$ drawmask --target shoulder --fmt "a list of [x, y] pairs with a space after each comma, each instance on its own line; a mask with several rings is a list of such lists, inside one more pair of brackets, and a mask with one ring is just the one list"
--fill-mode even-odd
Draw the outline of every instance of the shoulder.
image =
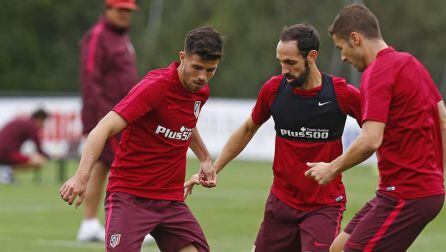
[[358, 88], [357, 88], [353, 85], [348, 83], [347, 80], [341, 77], [336, 76], [332, 75], [328, 75], [332, 78], [333, 85], [336, 93], [343, 93], [351, 91], [359, 92]]
[[17, 129], [24, 129], [32, 131], [38, 128], [34, 121], [30, 118], [19, 117], [21, 118], [14, 119], [10, 124], [10, 126], [12, 126]]
[[372, 76], [382, 75], [386, 72], [387, 74], [391, 72], [393, 77], [401, 69], [408, 64], [414, 63], [417, 61], [415, 57], [409, 53], [405, 52], [400, 52], [395, 50], [382, 56], [377, 58], [372, 64], [370, 68], [366, 69], [367, 73]]
[[345, 98], [353, 99], [351, 98], [356, 97], [359, 99], [360, 93], [359, 89], [353, 85], [348, 83], [344, 78], [336, 76], [330, 75], [329, 75], [332, 79], [334, 89], [336, 96], [342, 100]]
[[172, 77], [169, 69], [167, 68], [159, 68], [161, 69], [156, 69], [148, 72], [141, 81], [146, 85], [159, 87], [163, 87], [173, 82], [174, 82], [174, 78]]
[[283, 76], [281, 75], [277, 75], [279, 76], [274, 76], [272, 77], [263, 84], [261, 88], [261, 92], [276, 93], [280, 86], [281, 80], [282, 82]]
[[89, 41], [94, 38], [96, 39], [100, 38], [104, 36], [105, 26], [102, 22], [97, 22], [85, 33], [83, 37], [83, 41]]
[[345, 80], [344, 78], [332, 75], [328, 75], [332, 80], [334, 86], [337, 87], [345, 87], [347, 84], [346, 78]]

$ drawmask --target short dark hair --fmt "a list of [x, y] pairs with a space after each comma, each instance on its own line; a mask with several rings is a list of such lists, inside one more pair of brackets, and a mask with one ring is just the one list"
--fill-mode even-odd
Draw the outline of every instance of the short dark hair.
[[212, 60], [221, 59], [223, 52], [223, 40], [222, 36], [219, 32], [212, 28], [207, 26], [203, 26], [192, 30], [186, 35], [184, 46], [184, 51], [188, 54], [196, 54], [205, 60]]
[[357, 32], [363, 34], [366, 38], [373, 39], [377, 39], [382, 38], [381, 34], [378, 20], [374, 14], [363, 4], [353, 4], [344, 7], [339, 13], [334, 20], [328, 31], [331, 36], [336, 35], [340, 37], [345, 40], [348, 40], [351, 32]]
[[312, 50], [318, 51], [320, 42], [319, 39], [319, 35], [315, 28], [310, 25], [306, 24], [295, 24], [295, 25], [283, 27], [280, 36], [280, 40], [285, 42], [286, 41], [296, 41], [298, 49], [302, 56], [306, 57], [308, 53]]
[[31, 118], [35, 119], [39, 119], [44, 120], [47, 118], [48, 118], [49, 114], [43, 109], [38, 109], [31, 114]]

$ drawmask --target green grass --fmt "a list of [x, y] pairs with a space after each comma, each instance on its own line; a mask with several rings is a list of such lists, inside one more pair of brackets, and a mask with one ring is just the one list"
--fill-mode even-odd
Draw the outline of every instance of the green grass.
[[[98, 243], [83, 244], [75, 242], [75, 238], [82, 212], [64, 204], [57, 193], [60, 185], [57, 181], [57, 164], [49, 163], [42, 173], [42, 181], [38, 184], [32, 183], [33, 177], [32, 173], [21, 174], [17, 176], [18, 183], [13, 185], [0, 185], [0, 252], [18, 252], [51, 251], [58, 252], [81, 251], [104, 251], [102, 244]], [[239, 252], [250, 251], [262, 219], [264, 205], [272, 180], [271, 164], [267, 163], [245, 162], [233, 162], [220, 174], [218, 187], [211, 189], [196, 187], [188, 200], [189, 205], [199, 221], [213, 250], [218, 252], [222, 251]], [[374, 189], [377, 184], [377, 178], [369, 167], [357, 167], [346, 173], [344, 177], [344, 181], [347, 187], [349, 200], [344, 217], [344, 225], [359, 208], [368, 200], [373, 197]], [[445, 251], [446, 225], [445, 209], [428, 225], [409, 250], [413, 252], [418, 251], [436, 252]], [[196, 161], [189, 161], [188, 175], [198, 169]], [[142, 248], [144, 252], [158, 251], [154, 245]], [[72, 163], [70, 167], [69, 175], [73, 173], [76, 164]]]

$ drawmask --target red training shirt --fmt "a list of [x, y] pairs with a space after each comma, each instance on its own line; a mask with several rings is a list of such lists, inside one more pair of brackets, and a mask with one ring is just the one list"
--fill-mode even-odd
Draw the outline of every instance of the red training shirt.
[[113, 110], [120, 115], [127, 121], [128, 125], [123, 131], [114, 162], [112, 163], [107, 191], [112, 192], [119, 191], [146, 198], [168, 200], [183, 201], [183, 187], [186, 169], [186, 154], [192, 132], [196, 125], [199, 113], [209, 96], [209, 85], [207, 84], [199, 91], [194, 93], [185, 89], [180, 82], [177, 70], [179, 63], [173, 63], [167, 68], [154, 70], [148, 73]]
[[378, 150], [378, 165], [380, 176], [379, 190], [391, 196], [404, 199], [409, 199], [444, 194], [443, 175], [442, 144], [437, 103], [442, 99], [430, 75], [423, 65], [414, 57], [408, 53], [398, 52], [390, 47], [379, 52], [375, 61], [371, 63], [363, 73], [361, 81], [361, 96], [362, 118], [364, 122], [368, 120], [381, 122], [386, 124], [382, 144]]

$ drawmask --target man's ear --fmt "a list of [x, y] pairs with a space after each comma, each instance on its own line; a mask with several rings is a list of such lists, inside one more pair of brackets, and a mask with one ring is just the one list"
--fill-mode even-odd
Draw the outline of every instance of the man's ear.
[[313, 64], [317, 62], [316, 61], [318, 56], [318, 51], [314, 50], [310, 50], [312, 51], [308, 52], [307, 57], [306, 57], [308, 62]]
[[362, 42], [362, 38], [360, 34], [356, 32], [351, 32], [350, 35], [349, 39], [349, 43], [353, 46], [360, 46]]
[[185, 52], [184, 51], [180, 51], [179, 54], [179, 59], [181, 63], [184, 59], [185, 57]]

